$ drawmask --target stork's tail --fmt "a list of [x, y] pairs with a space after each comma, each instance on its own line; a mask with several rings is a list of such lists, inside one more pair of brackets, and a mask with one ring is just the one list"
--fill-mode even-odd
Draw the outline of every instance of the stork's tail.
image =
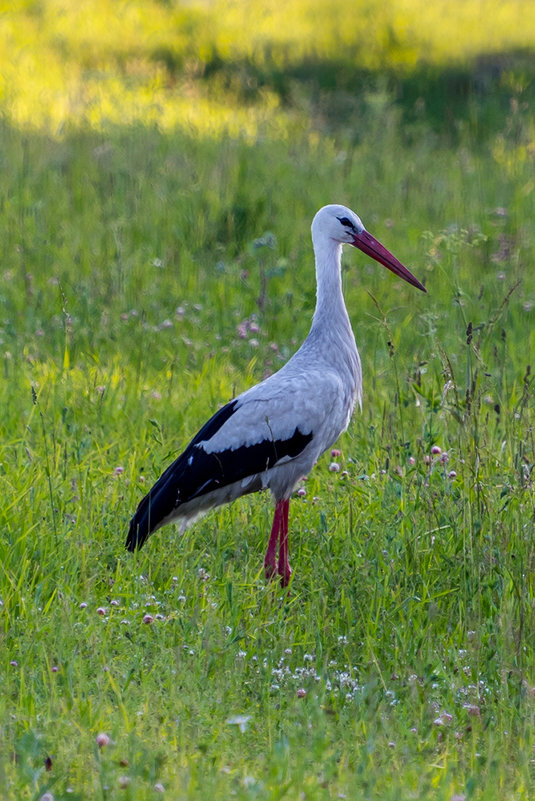
[[131, 519], [125, 546], [129, 552], [141, 548], [152, 532], [155, 526], [151, 526], [151, 516], [152, 504], [151, 493], [149, 493], [140, 503], [135, 513]]
[[168, 521], [177, 506], [178, 489], [183, 471], [184, 454], [171, 464], [141, 501], [131, 520], [125, 546], [130, 552], [141, 548], [150, 535]]

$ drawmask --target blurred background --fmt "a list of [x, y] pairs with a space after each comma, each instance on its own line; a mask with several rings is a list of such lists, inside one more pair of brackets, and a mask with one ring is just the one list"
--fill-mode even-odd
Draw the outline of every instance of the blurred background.
[[[493, 274], [486, 297], [503, 298], [503, 280], [517, 281], [520, 249], [534, 246], [533, 217], [535, 139], [532, 106], [534, 87], [535, 5], [524, 0], [380, 1], [260, 0], [120, 1], [25, 0], [3, 4], [0, 14], [0, 153], [2, 172], [0, 231], [5, 285], [3, 300], [8, 318], [17, 321], [16, 351], [23, 343], [37, 353], [45, 343], [61, 360], [65, 346], [65, 313], [79, 322], [70, 332], [70, 349], [100, 350], [142, 296], [144, 312], [155, 326], [174, 318], [183, 299], [212, 309], [198, 314], [223, 337], [232, 316], [271, 311], [269, 339], [280, 339], [276, 315], [287, 313], [296, 294], [310, 311], [313, 301], [308, 225], [317, 208], [328, 202], [345, 202], [427, 283], [432, 271], [433, 295], [479, 292], [480, 270]], [[391, 293], [393, 283], [368, 266], [369, 289]], [[517, 295], [527, 305], [534, 301], [530, 278]], [[361, 282], [353, 273], [346, 288], [352, 304], [363, 304], [351, 295]], [[275, 231], [265, 247], [257, 249], [255, 240]], [[213, 281], [220, 283], [221, 302], [212, 297]], [[101, 330], [87, 330], [87, 312]], [[4, 341], [12, 329], [3, 324]], [[296, 336], [306, 333], [306, 320]]]

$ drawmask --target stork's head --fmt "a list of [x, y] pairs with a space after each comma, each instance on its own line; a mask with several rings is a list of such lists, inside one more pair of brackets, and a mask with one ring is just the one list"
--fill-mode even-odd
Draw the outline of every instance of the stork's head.
[[314, 242], [323, 239], [330, 239], [341, 244], [347, 243], [359, 249], [414, 286], [425, 292], [425, 288], [406, 267], [393, 256], [380, 242], [367, 232], [361, 220], [355, 213], [345, 206], [333, 204], [322, 207], [316, 214], [312, 223], [312, 237]]

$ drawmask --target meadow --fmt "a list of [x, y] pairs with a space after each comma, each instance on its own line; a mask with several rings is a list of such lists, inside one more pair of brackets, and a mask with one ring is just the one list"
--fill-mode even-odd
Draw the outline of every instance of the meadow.
[[[533, 381], [535, 293], [535, 5], [517, 0], [425, 3], [420, 0], [321, 3], [317, 0], [178, 2], [22, 0], [0, 5], [0, 795], [2, 801], [89, 799], [363, 799], [377, 801], [524, 801], [535, 795], [535, 458]], [[273, 512], [267, 495], [251, 496], [210, 514], [180, 537], [172, 526], [160, 530], [137, 555], [123, 551], [129, 518], [146, 490], [216, 408], [283, 364], [307, 334], [316, 298], [309, 225], [317, 208], [329, 202], [345, 202], [429, 289], [425, 297], [356, 251], [344, 255], [344, 287], [364, 370], [364, 404], [337, 445], [338, 455], [325, 454], [290, 505], [290, 551], [293, 573], [289, 595], [263, 578], [262, 561]]]

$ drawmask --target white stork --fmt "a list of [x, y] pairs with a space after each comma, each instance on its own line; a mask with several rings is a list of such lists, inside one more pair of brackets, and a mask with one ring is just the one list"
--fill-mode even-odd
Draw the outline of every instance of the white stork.
[[341, 274], [342, 244], [353, 245], [423, 292], [426, 287], [367, 231], [357, 215], [343, 205], [327, 205], [316, 213], [311, 228], [316, 267], [317, 301], [310, 332], [300, 348], [280, 370], [225, 405], [209, 419], [178, 458], [169, 466], [140, 503], [130, 523], [126, 546], [131, 551], [141, 547], [150, 534], [169, 522], [178, 521], [181, 532], [199, 516], [213, 508], [255, 491], [270, 489], [275, 503], [274, 519], [264, 562], [266, 577], [270, 578], [278, 573], [284, 587], [290, 582], [291, 570], [288, 559], [288, 518], [290, 497], [298, 482], [307, 475], [321, 454], [330, 447], [348, 426], [356, 402], [361, 403], [362, 376], [360, 359], [343, 297]]

